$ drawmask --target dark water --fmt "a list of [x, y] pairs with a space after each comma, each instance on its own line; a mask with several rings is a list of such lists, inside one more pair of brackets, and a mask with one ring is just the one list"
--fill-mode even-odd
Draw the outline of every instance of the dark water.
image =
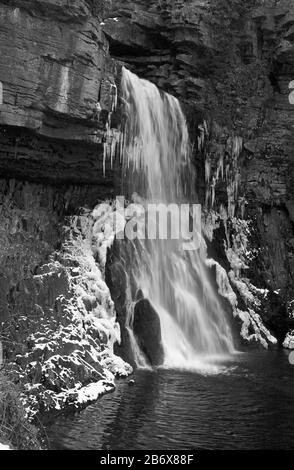
[[59, 418], [47, 431], [52, 449], [110, 450], [121, 449], [129, 450], [238, 449], [294, 449], [294, 367], [289, 364], [287, 352], [282, 351], [243, 354], [239, 356], [219, 373], [214, 375], [204, 375], [183, 371], [167, 370], [139, 371], [134, 375], [135, 385], [131, 387], [126, 380], [119, 382], [115, 392], [101, 398], [98, 402], [79, 413]]

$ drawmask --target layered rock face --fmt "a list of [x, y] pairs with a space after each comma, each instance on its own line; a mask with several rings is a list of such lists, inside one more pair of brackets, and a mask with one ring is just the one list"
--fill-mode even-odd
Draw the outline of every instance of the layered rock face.
[[[0, 167], [2, 175], [38, 180], [42, 179], [55, 182], [86, 183], [105, 185], [106, 181], [102, 177], [104, 148], [111, 145], [113, 134], [104, 132], [110, 127], [111, 115], [116, 105], [117, 95], [118, 67], [108, 54], [108, 44], [102, 32], [100, 24], [106, 2], [89, 1], [84, 0], [68, 2], [64, 0], [27, 1], [8, 1], [0, 2], [1, 77], [1, 103], [0, 108], [1, 142]], [[113, 180], [111, 172], [107, 182], [109, 186]]]
[[[32, 274], [61, 243], [61, 228], [65, 215], [76, 214], [80, 207], [94, 207], [97, 201], [113, 196], [115, 184], [115, 171], [107, 157], [116, 138], [117, 129], [110, 128], [117, 100], [116, 83], [118, 79], [118, 67], [108, 54], [108, 46], [100, 27], [101, 19], [107, 2], [75, 1], [9, 1], [0, 1], [0, 29], [1, 51], [0, 65], [1, 75], [0, 126], [1, 216], [1, 261], [3, 283], [2, 296], [4, 306], [9, 303], [9, 292], [19, 281]], [[0, 316], [7, 316], [6, 306]]]
[[[112, 1], [112, 10], [103, 27], [109, 41], [112, 55], [125, 61], [131, 69], [179, 98], [184, 105], [189, 123], [191, 139], [195, 141], [195, 163], [198, 175], [198, 193], [208, 212], [214, 212], [219, 222], [215, 228], [211, 251], [227, 270], [231, 268], [235, 279], [234, 287], [244, 307], [253, 307], [252, 301], [244, 293], [248, 287], [253, 295], [251, 284], [260, 289], [266, 289], [265, 300], [257, 300], [259, 311], [268, 325], [281, 340], [292, 324], [293, 276], [293, 140], [294, 100], [291, 94], [294, 73], [293, 56], [293, 23], [294, 7], [291, 1], [258, 0], [246, 1], [199, 0], [177, 1]], [[246, 218], [248, 225], [243, 235], [248, 240], [242, 245], [239, 220]], [[237, 284], [241, 280], [243, 287]]]

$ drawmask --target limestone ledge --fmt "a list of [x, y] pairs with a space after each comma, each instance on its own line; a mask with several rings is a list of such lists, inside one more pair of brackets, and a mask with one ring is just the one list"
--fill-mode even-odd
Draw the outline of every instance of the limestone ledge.
[[75, 1], [70, 3], [56, 0], [38, 1], [2, 1], [0, 3], [0, 34], [1, 38], [0, 77], [2, 91], [0, 111], [0, 124], [29, 129], [41, 135], [57, 139], [82, 141], [98, 143], [102, 140], [109, 113], [113, 112], [119, 70], [115, 61], [110, 58], [108, 51], [108, 44], [101, 29], [101, 17], [97, 14], [98, 9], [89, 8], [89, 3], [85, 0]]

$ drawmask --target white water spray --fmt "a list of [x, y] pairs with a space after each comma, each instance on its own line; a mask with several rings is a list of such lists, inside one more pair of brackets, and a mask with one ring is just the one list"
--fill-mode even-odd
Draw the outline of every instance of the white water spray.
[[[162, 332], [162, 339], [165, 358], [164, 365], [168, 367], [197, 368], [213, 359], [234, 352], [233, 340], [231, 330], [205, 266], [205, 253], [199, 251], [183, 251], [181, 240], [140, 240], [137, 258], [131, 267], [132, 278], [159, 315]], [[134, 192], [149, 203], [179, 203], [196, 202], [194, 173], [190, 161], [188, 128], [178, 100], [170, 95], [161, 93], [154, 84], [141, 79], [124, 68], [122, 82], [122, 87], [127, 115], [123, 156], [123, 184], [125, 194], [130, 197]], [[138, 345], [134, 345], [134, 349], [138, 357]]]

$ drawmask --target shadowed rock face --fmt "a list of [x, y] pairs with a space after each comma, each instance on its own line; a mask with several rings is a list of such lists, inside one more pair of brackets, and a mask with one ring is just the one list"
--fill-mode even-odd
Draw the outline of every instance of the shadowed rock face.
[[148, 299], [141, 299], [136, 303], [134, 311], [134, 320], [133, 329], [141, 349], [151, 365], [155, 366], [163, 364], [164, 354], [161, 338], [161, 327], [159, 318], [157, 313], [153, 308]]
[[0, 276], [0, 301], [1, 305], [0, 314], [0, 321], [7, 319], [11, 315], [38, 315], [38, 305], [53, 307], [56, 298], [67, 291], [67, 287], [62, 276], [56, 278], [56, 282], [44, 287], [42, 295], [35, 281], [35, 276], [55, 250], [59, 249], [64, 237], [64, 229], [65, 217], [78, 213], [82, 199], [84, 206], [93, 206], [97, 200], [97, 188], [90, 186], [66, 186], [62, 187], [29, 183], [16, 180], [10, 180], [0, 179], [0, 243], [1, 247], [0, 256], [1, 271]]
[[123, 59], [140, 75], [156, 83], [161, 88], [179, 97], [182, 101], [205, 111], [209, 108], [213, 109], [213, 97], [206, 96], [214, 91], [214, 80], [220, 82], [220, 78], [233, 63], [243, 61], [248, 62], [248, 56], [257, 55], [257, 44], [248, 44], [254, 40], [255, 31], [246, 26], [246, 20], [251, 20], [252, 7], [258, 2], [253, 0], [245, 2], [238, 0], [227, 1], [221, 0], [183, 0], [171, 1], [153, 0], [149, 1], [143, 0], [113, 0], [109, 18], [104, 20], [103, 29], [110, 43], [110, 50], [112, 55]]
[[0, 129], [0, 157], [1, 175], [10, 178], [17, 178], [21, 180], [27, 180], [36, 183], [74, 185], [80, 186], [85, 185], [92, 185], [100, 199], [111, 196], [114, 192], [120, 176], [119, 166], [116, 159], [111, 169], [110, 159], [105, 159], [105, 172], [104, 169], [103, 144], [96, 145], [64, 140], [57, 140], [39, 136], [30, 130], [5, 126]]
[[143, 353], [146, 363], [155, 366], [163, 363], [164, 355], [161, 334], [161, 328], [159, 316], [150, 303], [148, 299], [143, 298], [143, 294], [136, 284], [133, 276], [132, 269], [137, 263], [136, 256], [137, 250], [141, 248], [134, 243], [134, 245], [127, 240], [118, 240], [116, 239], [107, 253], [107, 260], [105, 270], [105, 278], [114, 302], [117, 318], [121, 328], [121, 339], [120, 344], [116, 344], [114, 351], [133, 366], [136, 366], [132, 342], [128, 329], [131, 324], [138, 345]]

